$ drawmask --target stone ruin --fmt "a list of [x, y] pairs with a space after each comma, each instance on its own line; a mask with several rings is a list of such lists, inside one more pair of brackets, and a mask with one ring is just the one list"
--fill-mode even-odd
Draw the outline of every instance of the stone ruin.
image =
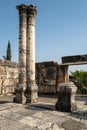
[[[62, 101], [68, 101], [64, 99], [64, 94], [67, 99], [68, 95], [67, 97], [66, 95], [70, 94], [72, 96], [68, 99], [75, 99], [71, 97], [74, 97], [75, 93], [75, 91], [72, 92], [73, 88], [71, 86], [72, 90], [71, 88], [71, 93], [69, 93], [70, 91], [69, 92], [65, 90], [68, 90], [68, 87], [67, 89], [63, 89], [63, 88], [66, 84], [67, 81], [68, 83], [68, 72], [67, 70], [68, 68], [58, 64], [57, 62], [51, 61], [50, 62], [46, 62], [36, 63], [36, 74], [35, 76], [36, 82], [38, 86], [38, 93], [41, 94], [56, 94], [58, 93], [58, 98], [61, 99], [62, 99]], [[0, 60], [0, 94], [2, 95], [6, 95], [14, 93], [15, 88], [17, 88], [19, 84], [19, 65], [17, 63], [4, 60]], [[56, 106], [57, 110], [63, 111], [64, 110], [60, 109], [59, 108], [60, 105], [57, 104], [60, 104], [61, 100], [57, 100], [60, 102], [57, 102]], [[64, 109], [65, 107], [66, 109], [66, 104], [71, 102], [66, 102]], [[62, 83], [63, 83], [61, 88], [60, 85], [61, 87], [61, 82]], [[61, 98], [59, 98], [60, 95]], [[63, 102], [61, 103], [64, 104]]]
[[[76, 109], [76, 104], [74, 98], [76, 90], [76, 86], [73, 83], [69, 82], [69, 78], [68, 69], [69, 65], [74, 65], [87, 64], [87, 55], [67, 56], [62, 57], [62, 62], [61, 64], [57, 64], [59, 63], [53, 61], [47, 62], [36, 63], [36, 68], [35, 65], [35, 18], [37, 13], [36, 6], [32, 5], [28, 6], [24, 4], [17, 6], [17, 8], [19, 12], [19, 64], [13, 63], [10, 64], [10, 62], [0, 60], [0, 86], [1, 84], [0, 90], [0, 94], [4, 94], [12, 92], [14, 92], [14, 89], [16, 95], [13, 101], [18, 103], [22, 103], [24, 104], [28, 102], [33, 103], [37, 102], [38, 100], [38, 93], [41, 94], [58, 94], [58, 100], [56, 104], [56, 109], [62, 111], [72, 111]], [[15, 75], [16, 73], [16, 76], [13, 75]], [[11, 77], [12, 74], [13, 76]]]
[[[53, 61], [48, 61], [50, 62], [45, 62], [37, 63], [35, 64], [36, 68], [35, 70], [36, 72], [35, 77], [36, 83], [38, 87], [38, 93], [41, 94], [57, 94], [57, 88], [58, 84], [63, 83], [68, 81], [68, 75], [67, 71], [63, 71], [67, 69], [64, 69], [64, 67], [60, 66], [57, 62]], [[14, 93], [15, 88], [19, 87], [18, 86], [19, 80], [19, 64], [11, 61], [12, 62], [4, 60], [0, 60], [0, 95], [8, 95]], [[66, 79], [65, 76], [65, 72], [66, 74]]]

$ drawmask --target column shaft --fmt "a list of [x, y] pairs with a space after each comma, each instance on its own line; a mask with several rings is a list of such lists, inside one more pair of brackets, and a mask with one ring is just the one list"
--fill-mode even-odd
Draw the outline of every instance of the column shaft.
[[22, 6], [17, 6], [17, 8], [19, 11], [19, 82], [16, 94], [15, 101], [16, 102], [22, 103], [25, 104], [26, 102], [25, 92], [26, 88], [26, 39], [27, 35], [26, 37], [27, 31], [27, 12], [26, 8], [28, 8], [24, 5], [20, 5]]
[[23, 9], [21, 14], [20, 12], [20, 18], [19, 33], [19, 87], [22, 88], [22, 102], [23, 104], [26, 103], [26, 98], [24, 94], [26, 89], [26, 35], [27, 31], [26, 33], [27, 21], [27, 17], [26, 10], [23, 11]]
[[35, 20], [36, 10], [35, 6], [29, 6], [28, 12], [28, 16], [27, 19], [28, 17], [27, 24], [27, 55], [26, 60], [27, 58], [26, 63], [26, 70], [27, 78], [27, 82], [28, 94], [29, 92], [28, 98], [29, 102], [37, 102], [37, 98], [38, 88], [35, 81]]

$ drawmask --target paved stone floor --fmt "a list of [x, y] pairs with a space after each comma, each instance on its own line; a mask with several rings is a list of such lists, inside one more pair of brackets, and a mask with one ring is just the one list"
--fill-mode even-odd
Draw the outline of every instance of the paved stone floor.
[[78, 109], [75, 112], [71, 113], [67, 113], [59, 112], [55, 110], [55, 105], [54, 105], [57, 99], [53, 97], [53, 98], [40, 97], [38, 103], [34, 104], [30, 104], [24, 105], [12, 103], [12, 97], [1, 97], [0, 95], [0, 130], [87, 130], [87, 106], [86, 102], [82, 101], [77, 101], [78, 105]]

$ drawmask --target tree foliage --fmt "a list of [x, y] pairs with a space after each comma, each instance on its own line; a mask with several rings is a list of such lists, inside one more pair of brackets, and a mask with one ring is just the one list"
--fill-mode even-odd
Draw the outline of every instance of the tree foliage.
[[74, 71], [76, 72], [71, 72], [70, 79], [70, 81], [74, 82], [74, 83], [77, 87], [77, 93], [82, 94], [87, 94], [87, 72], [85, 71]]
[[4, 59], [11, 61], [11, 48], [10, 41], [8, 41], [7, 51], [6, 56], [7, 57], [3, 56]]
[[6, 59], [11, 61], [11, 48], [10, 41], [8, 41], [7, 54], [6, 58], [8, 58]]

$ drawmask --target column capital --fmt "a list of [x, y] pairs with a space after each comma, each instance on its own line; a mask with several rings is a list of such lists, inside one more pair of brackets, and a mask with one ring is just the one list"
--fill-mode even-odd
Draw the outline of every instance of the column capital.
[[30, 6], [23, 4], [19, 5], [18, 5], [15, 7], [19, 10], [19, 14], [24, 13], [22, 12], [27, 12], [28, 14], [28, 16], [34, 16], [35, 17], [37, 13], [36, 6], [34, 5], [28, 5]]
[[35, 5], [32, 5], [28, 6], [28, 16], [34, 16], [35, 17], [37, 13], [36, 6]]
[[19, 10], [19, 14], [25, 12], [27, 12], [28, 6], [24, 4], [20, 4], [22, 5], [18, 5], [15, 7]]

